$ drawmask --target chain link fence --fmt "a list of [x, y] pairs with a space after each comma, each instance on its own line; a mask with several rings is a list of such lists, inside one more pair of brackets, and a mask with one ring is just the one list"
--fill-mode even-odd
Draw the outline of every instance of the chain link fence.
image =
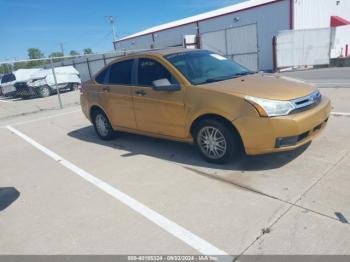
[[48, 110], [59, 109], [80, 105], [79, 92], [79, 88], [83, 82], [90, 80], [99, 70], [112, 61], [120, 57], [133, 52], [138, 52], [144, 50], [134, 50], [128, 51], [110, 52], [98, 54], [46, 58], [22, 60], [6, 61], [1, 61], [0, 64], [5, 74], [1, 75], [0, 88], [0, 119], [9, 118], [20, 115]]

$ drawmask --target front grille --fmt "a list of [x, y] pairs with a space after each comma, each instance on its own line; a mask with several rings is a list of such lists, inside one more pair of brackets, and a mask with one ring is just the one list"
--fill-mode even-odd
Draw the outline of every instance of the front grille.
[[295, 107], [296, 108], [289, 113], [296, 113], [305, 111], [310, 109], [318, 105], [321, 101], [322, 96], [320, 92], [318, 90], [314, 92], [307, 96], [296, 99], [290, 101]]
[[321, 102], [319, 101], [317, 102], [316, 102], [312, 104], [298, 108], [295, 109], [290, 112], [290, 114], [302, 112], [306, 111], [315, 107]]

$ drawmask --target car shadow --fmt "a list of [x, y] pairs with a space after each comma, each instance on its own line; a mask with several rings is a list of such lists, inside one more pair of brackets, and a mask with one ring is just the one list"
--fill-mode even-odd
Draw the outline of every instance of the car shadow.
[[16, 188], [12, 187], [0, 187], [0, 211], [2, 211], [6, 209], [8, 207], [15, 201], [17, 200], [20, 195], [20, 193]]
[[293, 151], [253, 156], [249, 156], [245, 154], [239, 155], [236, 159], [229, 163], [224, 165], [211, 164], [202, 159], [197, 152], [194, 146], [184, 143], [161, 139], [157, 139], [144, 136], [121, 132], [116, 133], [116, 138], [111, 141], [104, 141], [98, 138], [92, 125], [69, 132], [69, 136], [82, 141], [101, 145], [123, 150], [129, 152], [122, 155], [125, 158], [137, 155], [145, 155], [173, 162], [184, 165], [188, 165], [200, 167], [205, 167], [224, 170], [253, 171], [275, 169], [283, 166], [294, 160], [306, 150], [310, 144], [309, 143]]

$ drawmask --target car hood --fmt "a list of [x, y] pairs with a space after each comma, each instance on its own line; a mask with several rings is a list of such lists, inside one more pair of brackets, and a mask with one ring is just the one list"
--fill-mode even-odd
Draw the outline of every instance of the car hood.
[[251, 96], [268, 99], [277, 100], [289, 100], [306, 96], [316, 90], [317, 88], [300, 80], [295, 79], [281, 76], [270, 75], [266, 74], [255, 74], [240, 77], [223, 81], [217, 82], [201, 85], [201, 86], [215, 91], [244, 96]]

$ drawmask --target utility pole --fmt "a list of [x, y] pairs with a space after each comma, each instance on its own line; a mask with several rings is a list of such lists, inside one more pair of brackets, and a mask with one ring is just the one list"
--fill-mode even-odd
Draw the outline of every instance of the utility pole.
[[61, 50], [62, 55], [64, 56], [64, 52], [63, 43], [61, 43], [63, 42], [59, 43]]
[[113, 45], [115, 50], [115, 47], [114, 43], [116, 40], [115, 25], [115, 17], [113, 16], [105, 16], [109, 21], [112, 27], [113, 41]]

